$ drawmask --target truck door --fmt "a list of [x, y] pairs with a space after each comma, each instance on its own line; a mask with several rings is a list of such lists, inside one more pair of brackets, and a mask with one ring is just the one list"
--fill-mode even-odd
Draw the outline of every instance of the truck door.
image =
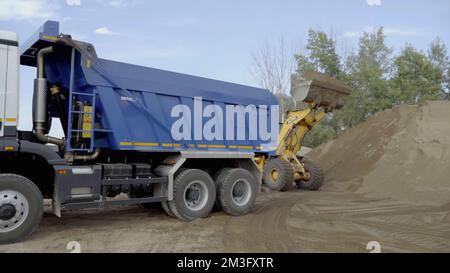
[[[0, 32], [0, 136], [15, 136], [18, 122], [19, 102], [19, 61], [18, 44], [14, 34], [9, 33], [5, 36], [5, 32]], [[6, 37], [6, 39], [2, 39], [2, 37]]]
[[[5, 98], [4, 117], [5, 122], [4, 123], [3, 135], [15, 136], [18, 124], [19, 102], [19, 49], [17, 45], [11, 45], [8, 45], [7, 54], [7, 65], [6, 69], [7, 73], [6, 86]], [[5, 132], [6, 125], [9, 130]]]

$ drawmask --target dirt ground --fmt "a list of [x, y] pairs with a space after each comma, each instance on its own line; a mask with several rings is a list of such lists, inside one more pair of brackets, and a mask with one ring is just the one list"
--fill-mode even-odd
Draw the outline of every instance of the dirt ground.
[[139, 208], [135, 206], [114, 210], [83, 212], [70, 212], [59, 218], [50, 214], [46, 214], [38, 231], [25, 242], [0, 247], [0, 252], [69, 252], [66, 248], [69, 241], [76, 241], [80, 243], [82, 252], [368, 252], [365, 247], [369, 241], [379, 241], [382, 252], [450, 252], [450, 204], [439, 206], [425, 206], [395, 201], [391, 199], [372, 197], [362, 194], [323, 190], [318, 192], [299, 191], [284, 193], [261, 193], [256, 207], [251, 214], [240, 217], [232, 217], [218, 211], [208, 218], [186, 223], [165, 215], [160, 209], [148, 210]]
[[246, 216], [233, 217], [217, 211], [208, 218], [186, 223], [167, 216], [159, 209], [146, 210], [136, 206], [98, 211], [67, 212], [60, 218], [46, 213], [39, 229], [25, 242], [0, 247], [0, 252], [69, 252], [66, 248], [68, 241], [80, 242], [82, 252], [369, 252], [366, 247], [371, 240], [379, 242], [382, 252], [450, 252], [450, 102], [433, 102], [420, 106], [405, 107], [380, 113], [347, 132], [336, 140], [314, 149], [307, 155], [323, 165], [327, 178], [321, 191], [311, 192], [298, 190], [284, 193], [278, 192], [260, 193], [254, 210]]

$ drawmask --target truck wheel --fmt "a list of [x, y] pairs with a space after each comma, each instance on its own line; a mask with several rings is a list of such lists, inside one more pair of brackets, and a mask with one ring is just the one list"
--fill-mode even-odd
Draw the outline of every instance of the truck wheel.
[[263, 181], [264, 185], [270, 189], [277, 191], [284, 190], [288, 190], [291, 188], [294, 181], [294, 174], [293, 169], [289, 161], [277, 158], [271, 158], [266, 164], [264, 168], [263, 177]]
[[[168, 215], [175, 218], [176, 217], [174, 213], [171, 210], [169, 205], [169, 201], [166, 200], [161, 202], [161, 206], [164, 212]], [[181, 168], [175, 172], [174, 177], [176, 177], [182, 172], [188, 169], [186, 168]]]
[[169, 204], [169, 202], [167, 201], [162, 201], [161, 204], [161, 206], [164, 212], [168, 215], [172, 217], [176, 217], [172, 212], [170, 209]]
[[[168, 201], [163, 201], [159, 203], [161, 204], [155, 202], [149, 203], [141, 203], [137, 205], [137, 206], [141, 208], [150, 210], [153, 209], [158, 208], [162, 208], [164, 212], [170, 216], [175, 217], [173, 213], [171, 212], [169, 207], [168, 205]], [[151, 195], [141, 195], [134, 193], [130, 195], [132, 198], [147, 197]]]
[[247, 214], [254, 206], [256, 199], [257, 186], [255, 177], [247, 170], [240, 168], [233, 169], [226, 169], [220, 177], [219, 177], [217, 193], [218, 193], [217, 199], [221, 207], [225, 213], [235, 216]]
[[158, 209], [159, 207], [158, 208], [158, 203], [153, 202], [151, 203], [144, 203], [138, 204], [139, 207], [149, 210], [154, 209]]
[[308, 180], [300, 180], [296, 181], [297, 187], [301, 189], [309, 190], [313, 191], [317, 190], [322, 186], [324, 179], [324, 172], [322, 168], [311, 160], [307, 158], [303, 158], [301, 161], [304, 165], [305, 170], [309, 173], [309, 177], [310, 176]]
[[207, 217], [211, 211], [216, 198], [216, 191], [214, 182], [208, 173], [198, 169], [186, 169], [178, 174], [175, 178], [173, 188], [173, 200], [169, 201], [169, 207], [172, 213], [177, 217], [183, 220], [189, 221], [194, 219]]
[[13, 174], [0, 174], [0, 244], [12, 243], [23, 240], [32, 234], [37, 228], [42, 218], [43, 210], [43, 198], [41, 193], [37, 186], [31, 181], [25, 177]]
[[[223, 175], [229, 170], [231, 169], [229, 168], [222, 168], [214, 174], [213, 179], [215, 183], [216, 189], [216, 196], [218, 197], [219, 193], [218, 188], [218, 186], [221, 180]], [[222, 209], [217, 197], [216, 199], [214, 207], [218, 210], [220, 211]]]
[[[140, 203], [136, 205], [139, 207], [145, 209], [153, 209], [158, 208], [158, 203], [153, 202], [151, 203]], [[153, 195], [139, 192], [130, 192], [129, 195], [132, 198], [139, 198], [150, 197]]]

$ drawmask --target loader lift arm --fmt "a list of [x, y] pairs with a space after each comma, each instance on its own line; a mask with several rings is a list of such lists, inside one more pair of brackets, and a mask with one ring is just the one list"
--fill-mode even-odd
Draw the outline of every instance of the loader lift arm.
[[294, 180], [299, 180], [303, 178], [309, 179], [308, 175], [297, 156], [302, 146], [303, 139], [314, 127], [318, 123], [326, 116], [326, 112], [322, 110], [317, 110], [311, 105], [310, 108], [303, 110], [289, 112], [287, 117], [280, 131], [279, 138], [279, 143], [276, 152], [278, 157], [291, 162], [294, 172]]

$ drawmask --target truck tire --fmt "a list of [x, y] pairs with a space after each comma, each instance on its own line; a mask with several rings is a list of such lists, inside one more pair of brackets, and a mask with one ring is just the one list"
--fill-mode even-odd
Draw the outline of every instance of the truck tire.
[[[153, 209], [158, 208], [158, 203], [153, 202], [151, 203], [140, 203], [136, 205], [141, 208], [150, 210]], [[150, 197], [153, 195], [149, 194], [142, 193], [136, 192], [130, 192], [129, 195], [132, 198], [139, 198]]]
[[37, 186], [31, 181], [25, 177], [13, 174], [0, 174], [0, 244], [5, 244], [17, 242], [25, 239], [33, 233], [38, 227], [42, 218], [43, 212], [43, 198], [41, 193]]
[[273, 190], [278, 191], [283, 191], [291, 189], [293, 185], [294, 179], [294, 174], [293, 169], [290, 162], [282, 159], [276, 158], [271, 158], [266, 164], [264, 168], [263, 177], [263, 182], [266, 187]]
[[247, 170], [240, 168], [226, 169], [219, 178], [217, 186], [217, 199], [224, 212], [231, 215], [236, 216], [247, 214], [254, 206], [256, 200], [257, 188], [256, 178]]
[[[163, 201], [159, 203], [155, 202], [149, 203], [141, 203], [137, 205], [138, 207], [149, 210], [157, 208], [162, 209], [167, 214], [172, 217], [175, 217], [175, 215], [171, 212], [169, 207], [168, 205], [168, 201]], [[148, 195], [146, 196], [140, 196], [132, 195], [132, 197], [148, 197]]]
[[299, 189], [303, 189], [307, 190], [314, 191], [318, 190], [322, 185], [324, 180], [324, 172], [322, 168], [311, 160], [307, 158], [305, 158], [301, 159], [301, 161], [304, 165], [305, 170], [310, 173], [310, 179], [308, 180], [302, 180], [296, 181], [297, 186]]
[[[227, 171], [231, 169], [229, 168], [222, 168], [214, 174], [213, 179], [215, 183], [216, 189], [216, 196], [218, 197], [219, 194], [218, 189], [218, 184], [219, 184], [222, 177], [226, 172]], [[215, 203], [214, 207], [219, 211], [222, 210], [221, 206], [218, 200], [218, 198], [217, 197]]]
[[[169, 207], [168, 205], [168, 201], [163, 201], [159, 203], [155, 202], [149, 203], [143, 203], [137, 204], [138, 207], [149, 210], [157, 208], [161, 209], [161, 207], [163, 211], [170, 216], [175, 217], [173, 213], [171, 212]], [[139, 195], [133, 194], [130, 196], [134, 198], [137, 197], [147, 197], [150, 195]]]
[[162, 201], [161, 204], [161, 206], [164, 212], [168, 215], [172, 217], [176, 217], [170, 209], [169, 205], [169, 201]]
[[[169, 201], [166, 200], [161, 202], [161, 206], [164, 212], [168, 215], [175, 218], [177, 217], [171, 210], [169, 205]], [[185, 168], [181, 168], [175, 172], [174, 177], [178, 176], [179, 174], [185, 170], [188, 170]]]
[[154, 209], [158, 209], [159, 208], [159, 204], [154, 202], [150, 203], [144, 203], [138, 204], [139, 207], [145, 209], [150, 210]]
[[174, 179], [173, 192], [173, 200], [169, 201], [169, 207], [171, 212], [177, 217], [186, 221], [190, 221], [199, 218], [203, 218], [208, 216], [212, 209], [216, 198], [216, 190], [214, 182], [210, 175], [206, 172], [198, 169], [186, 169], [178, 174]]

